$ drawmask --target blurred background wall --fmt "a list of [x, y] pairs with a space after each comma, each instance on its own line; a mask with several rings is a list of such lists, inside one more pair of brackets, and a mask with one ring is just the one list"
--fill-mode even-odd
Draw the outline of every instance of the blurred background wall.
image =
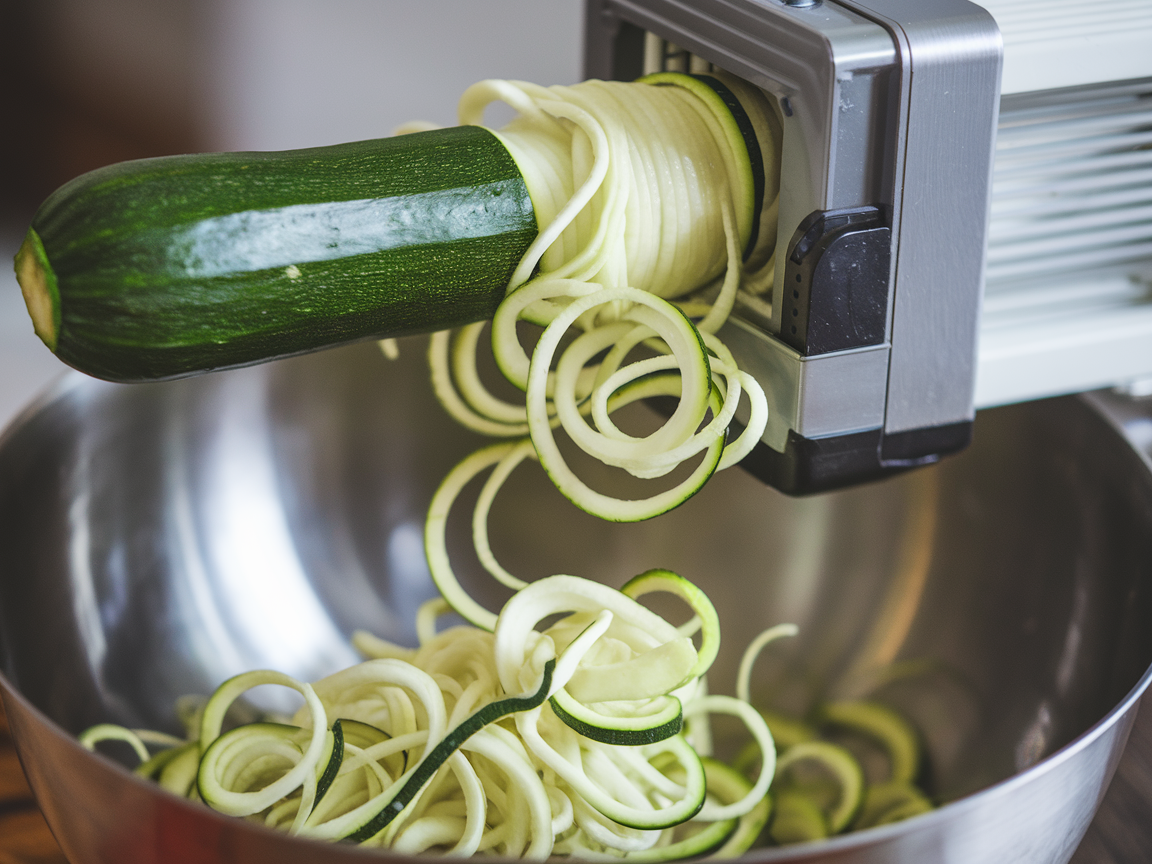
[[485, 77], [518, 78], [549, 84], [579, 80], [582, 0], [0, 0], [0, 255], [0, 426], [63, 369], [33, 334], [10, 263], [37, 204], [57, 186], [81, 172], [126, 159], [204, 150], [287, 149], [384, 136], [410, 118], [452, 124], [458, 95], [470, 84]]

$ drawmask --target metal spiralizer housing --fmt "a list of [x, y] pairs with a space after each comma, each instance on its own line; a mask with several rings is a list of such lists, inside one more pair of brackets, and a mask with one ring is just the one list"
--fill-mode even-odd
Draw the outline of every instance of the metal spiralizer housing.
[[1106, 5], [1025, 0], [692, 0], [588, 0], [584, 70], [588, 77], [629, 80], [653, 71], [729, 72], [762, 89], [774, 107], [781, 131], [775, 279], [768, 302], [741, 305], [722, 335], [741, 364], [765, 383], [771, 408], [768, 429], [746, 466], [772, 485], [793, 495], [819, 492], [931, 463], [968, 445], [976, 408], [1108, 386], [1152, 389], [1152, 46], [1152, 6], [1127, 0]]

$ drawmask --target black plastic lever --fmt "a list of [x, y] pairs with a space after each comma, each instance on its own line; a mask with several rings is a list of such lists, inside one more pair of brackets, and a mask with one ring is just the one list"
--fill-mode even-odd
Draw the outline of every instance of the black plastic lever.
[[852, 209], [814, 212], [801, 223], [794, 235], [787, 258], [781, 302], [782, 312], [780, 338], [801, 353], [810, 356], [883, 343], [885, 339], [888, 305], [891, 246], [891, 232], [879, 207], [870, 206]]

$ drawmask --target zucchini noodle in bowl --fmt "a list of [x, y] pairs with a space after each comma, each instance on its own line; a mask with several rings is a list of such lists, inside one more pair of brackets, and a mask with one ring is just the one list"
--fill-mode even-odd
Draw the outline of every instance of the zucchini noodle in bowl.
[[[519, 590], [500, 612], [491, 631], [466, 624], [435, 632], [436, 619], [452, 607], [442, 598], [424, 604], [417, 621], [421, 647], [409, 649], [364, 633], [355, 634], [356, 645], [371, 659], [309, 685], [272, 670], [244, 673], [223, 683], [189, 721], [188, 740], [109, 725], [94, 726], [80, 737], [87, 748], [112, 738], [132, 743], [142, 761], [135, 773], [155, 779], [171, 792], [202, 801], [221, 812], [315, 839], [351, 842], [408, 853], [435, 850], [458, 856], [487, 853], [536, 859], [558, 854], [588, 859], [668, 860], [711, 852], [712, 857], [737, 857], [756, 840], [768, 819], [776, 750], [766, 720], [744, 699], [708, 694], [704, 677], [719, 649], [717, 614], [704, 593], [675, 573], [654, 569], [616, 589], [571, 575], [544, 577]], [[756, 782], [709, 756], [711, 713], [733, 714], [748, 727], [762, 765]], [[245, 691], [263, 684], [296, 690], [306, 703], [294, 716], [249, 723], [222, 732], [228, 709]], [[694, 616], [679, 629], [636, 600], [652, 592], [668, 592], [687, 603]], [[165, 747], [151, 757], [147, 744]], [[561, 616], [541, 631], [536, 626]]]

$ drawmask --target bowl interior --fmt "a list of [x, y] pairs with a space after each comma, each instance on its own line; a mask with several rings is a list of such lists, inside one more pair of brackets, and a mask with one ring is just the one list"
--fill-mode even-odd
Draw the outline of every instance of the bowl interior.
[[[420, 340], [406, 340], [393, 363], [365, 345], [197, 379], [154, 385], [118, 386], [72, 377], [36, 414], [9, 432], [0, 447], [0, 670], [35, 705], [70, 733], [102, 720], [178, 731], [174, 702], [183, 694], [206, 693], [239, 670], [268, 666], [308, 680], [357, 661], [348, 636], [358, 628], [413, 645], [415, 609], [435, 592], [423, 559], [424, 510], [439, 481], [460, 458], [485, 442], [449, 421], [430, 394]], [[1118, 704], [1152, 662], [1152, 494], [1147, 473], [1113, 430], [1081, 401], [1069, 398], [983, 412], [973, 448], [955, 459], [880, 484], [803, 499], [785, 498], [737, 469], [724, 472], [682, 508], [650, 522], [620, 526], [591, 518], [562, 499], [533, 462], [517, 469], [491, 514], [492, 548], [505, 566], [527, 579], [563, 571], [617, 584], [652, 566], [672, 568], [706, 589], [722, 617], [723, 645], [709, 689], [730, 694], [742, 649], [761, 629], [788, 620], [800, 626], [800, 636], [773, 645], [753, 670], [754, 701], [799, 716], [830, 698], [870, 695], [896, 706], [915, 722], [927, 744], [931, 791], [947, 801], [1019, 772], [1083, 733]], [[461, 581], [492, 609], [508, 594], [480, 569], [469, 549], [470, 488], [449, 526]], [[264, 694], [262, 707], [281, 707], [275, 694]]]

